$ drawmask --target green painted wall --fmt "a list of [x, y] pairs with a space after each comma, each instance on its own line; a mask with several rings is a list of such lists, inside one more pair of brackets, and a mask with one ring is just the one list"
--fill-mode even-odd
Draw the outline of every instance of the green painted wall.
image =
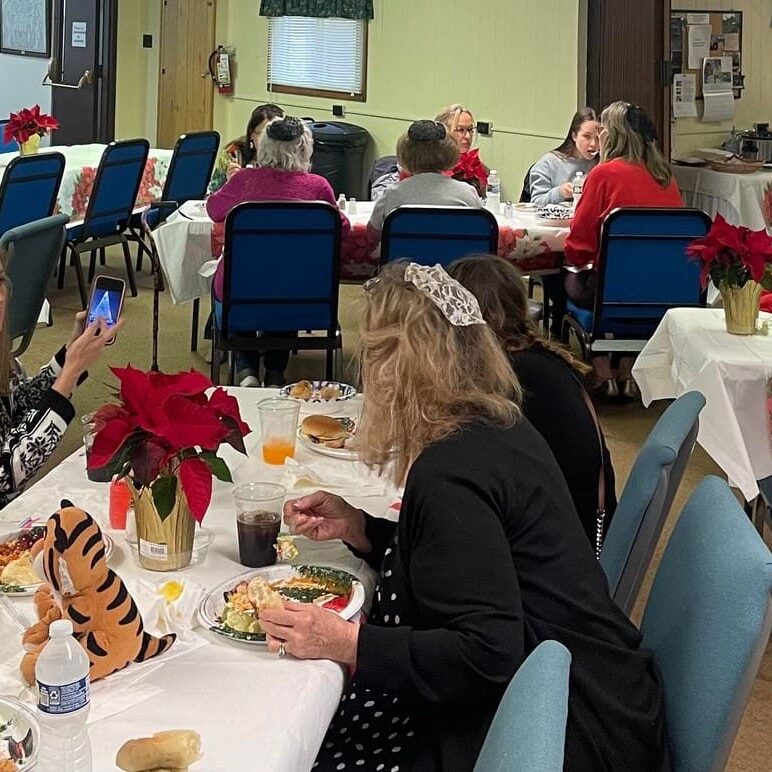
[[[375, 0], [375, 19], [370, 23], [369, 34], [367, 102], [346, 102], [346, 121], [366, 127], [374, 139], [371, 156], [393, 153], [396, 140], [412, 120], [434, 116], [440, 107], [453, 102], [466, 103], [474, 112], [476, 119], [493, 122], [493, 136], [479, 138], [478, 144], [485, 163], [500, 170], [506, 198], [517, 199], [524, 174], [532, 162], [562, 139], [574, 110], [582, 99], [584, 76], [584, 35], [580, 0]], [[218, 0], [217, 42], [236, 47], [237, 70], [233, 97], [215, 95], [214, 124], [225, 140], [242, 134], [251, 110], [258, 103], [275, 100], [292, 114], [313, 116], [317, 120], [332, 120], [332, 100], [267, 93], [266, 85], [267, 20], [259, 17], [257, 0]]]

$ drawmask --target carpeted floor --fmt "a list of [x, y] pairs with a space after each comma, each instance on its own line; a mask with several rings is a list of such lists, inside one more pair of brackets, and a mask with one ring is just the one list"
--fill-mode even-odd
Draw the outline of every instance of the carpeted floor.
[[[127, 297], [123, 312], [127, 322], [119, 338], [76, 394], [74, 400], [78, 415], [91, 411], [109, 399], [115, 383], [107, 365], [123, 366], [128, 362], [137, 367], [147, 370], [151, 357], [152, 278], [146, 271], [138, 275], [139, 295], [135, 298]], [[753, 772], [769, 769], [769, 740], [772, 721], [772, 645], [763, 661], [728, 767], [733, 772]], [[664, 403], [646, 409], [638, 403], [623, 405], [599, 405], [599, 412], [615, 466], [618, 490], [621, 491], [638, 450], [664, 408]], [[193, 367], [208, 372], [208, 366], [200, 354], [208, 348], [209, 343], [201, 340], [199, 353], [190, 352], [190, 305], [173, 306], [166, 294], [161, 296], [161, 327], [159, 361], [162, 371], [172, 372]], [[49, 358], [68, 336], [73, 315], [79, 306], [73, 271], [69, 270], [64, 291], [52, 289], [49, 296], [54, 312], [54, 327], [39, 328], [23, 360], [28, 372], [32, 372]], [[722, 474], [717, 467], [698, 445], [691, 459], [633, 618], [639, 619], [656, 565], [679, 512], [694, 487], [707, 474]], [[356, 344], [360, 287], [355, 285], [342, 286], [340, 301], [340, 319], [343, 332], [347, 377], [354, 378], [351, 356]], [[323, 377], [323, 357], [318, 353], [302, 352], [291, 360], [288, 372], [289, 377]], [[77, 447], [81, 441], [79, 421], [75, 421], [70, 427], [61, 446], [49, 464], [54, 464]], [[108, 266], [105, 272], [120, 276], [121, 263], [117, 254], [108, 254]]]

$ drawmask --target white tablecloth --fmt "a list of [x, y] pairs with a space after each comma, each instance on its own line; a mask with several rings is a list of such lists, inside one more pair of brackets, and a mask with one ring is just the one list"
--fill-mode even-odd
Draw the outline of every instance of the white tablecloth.
[[[659, 326], [638, 357], [632, 372], [640, 388], [644, 405], [658, 399], [675, 398], [690, 390], [700, 391], [706, 398], [706, 405], [700, 416], [698, 442], [727, 475], [730, 484], [739, 488], [748, 502], [758, 495], [757, 481], [772, 475], [772, 442], [768, 412], [769, 384], [772, 377], [772, 337], [732, 335], [726, 332], [723, 309], [673, 309], [668, 311]], [[772, 318], [769, 314], [761, 314], [763, 319]]]
[[[58, 152], [65, 156], [65, 169], [57, 197], [58, 211], [70, 217], [78, 218], [83, 216], [94, 179], [94, 174], [106, 145], [97, 143], [71, 146], [53, 146], [40, 148], [39, 153]], [[144, 204], [161, 197], [163, 187], [173, 150], [168, 149], [150, 148], [148, 160], [137, 197], [137, 204]], [[0, 154], [0, 180], [5, 172], [5, 168], [18, 154], [18, 152]]]
[[673, 172], [686, 205], [706, 211], [713, 219], [718, 212], [731, 224], [744, 226], [756, 230], [762, 230], [772, 225], [772, 170], [765, 169], [751, 174], [735, 174], [715, 171], [707, 167], [692, 167], [673, 165]]
[[[344, 683], [343, 669], [328, 661], [300, 661], [269, 654], [264, 648], [233, 643], [200, 631], [204, 645], [177, 656], [152, 660], [159, 667], [144, 678], [144, 683], [161, 691], [130, 709], [89, 724], [95, 772], [114, 769], [115, 752], [125, 740], [170, 728], [191, 728], [201, 733], [204, 758], [195, 768], [204, 772], [228, 772], [259, 769], [263, 772], [306, 772], [310, 769], [328, 724], [337, 707]], [[85, 473], [83, 452], [73, 454], [43, 480], [0, 512], [1, 521], [17, 521], [27, 515], [46, 517], [55, 510], [64, 496], [87, 510], [103, 524], [108, 520], [108, 485], [88, 482]], [[248, 569], [239, 565], [231, 486], [216, 481], [212, 503], [203, 524], [215, 532], [215, 540], [203, 563], [188, 569], [181, 575], [209, 588]], [[247, 437], [248, 459], [227, 448], [225, 453], [237, 484], [254, 480], [279, 481], [283, 467], [269, 467], [260, 460], [256, 401], [277, 392], [269, 389], [232, 389], [239, 401], [243, 417], [255, 431]], [[301, 560], [341, 567], [359, 576], [371, 596], [375, 575], [365, 563], [352, 555], [340, 542], [317, 544], [300, 539]], [[109, 563], [134, 591], [139, 578], [163, 582], [169, 575], [143, 571], [135, 564], [121, 532], [110, 532], [117, 546]], [[388, 507], [394, 500], [393, 491], [383, 496], [345, 495], [352, 503], [376, 515], [396, 517]], [[299, 446], [295, 457], [301, 462], [318, 461], [324, 457]], [[14, 599], [16, 606], [32, 618], [32, 599]], [[352, 471], [352, 485], [356, 485], [353, 461], [324, 459]], [[342, 414], [354, 414], [358, 406], [355, 401]], [[112, 676], [101, 683], [107, 697]]]
[[[202, 277], [198, 271], [213, 258], [210, 238], [213, 224], [207, 215], [203, 201], [189, 201], [169, 217], [165, 224], [155, 230], [154, 236], [160, 262], [173, 303], [186, 302], [208, 294], [211, 279]], [[514, 207], [512, 216], [496, 215], [500, 230], [500, 253], [515, 261], [540, 255], [545, 251], [560, 254], [569, 231], [568, 227], [552, 227], [539, 222], [532, 207]], [[374, 203], [366, 201], [356, 203], [357, 213], [346, 212], [353, 228], [360, 232], [368, 223]], [[502, 247], [502, 236], [512, 238], [512, 243]]]

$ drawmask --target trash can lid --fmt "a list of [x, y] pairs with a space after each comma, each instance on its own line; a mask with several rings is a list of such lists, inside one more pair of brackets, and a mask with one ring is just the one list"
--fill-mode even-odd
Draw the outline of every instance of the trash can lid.
[[317, 140], [336, 142], [344, 142], [355, 145], [362, 145], [366, 144], [369, 137], [367, 130], [362, 127], [352, 124], [340, 122], [315, 122], [310, 125], [314, 139]]

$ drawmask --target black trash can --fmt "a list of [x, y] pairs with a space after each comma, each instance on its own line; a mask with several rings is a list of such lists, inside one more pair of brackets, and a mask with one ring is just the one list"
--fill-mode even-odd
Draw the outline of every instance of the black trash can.
[[315, 143], [312, 158], [312, 171], [326, 178], [330, 183], [337, 197], [343, 192], [347, 197], [363, 200], [367, 197], [365, 183], [364, 158], [369, 136], [366, 129], [352, 124], [340, 122], [315, 122], [310, 125]]

